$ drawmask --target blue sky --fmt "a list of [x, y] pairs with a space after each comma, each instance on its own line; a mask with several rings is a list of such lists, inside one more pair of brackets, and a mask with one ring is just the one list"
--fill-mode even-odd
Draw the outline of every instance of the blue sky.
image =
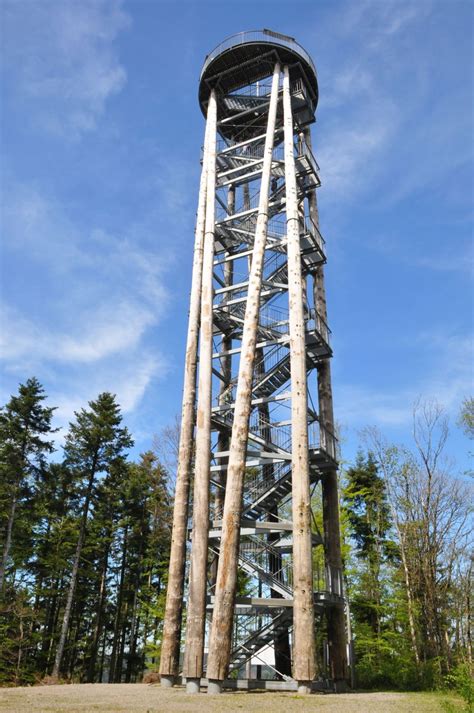
[[104, 389], [117, 393], [139, 452], [149, 447], [153, 436], [180, 410], [183, 361], [203, 121], [197, 102], [198, 75], [205, 55], [226, 36], [245, 29], [271, 28], [295, 37], [315, 59], [320, 81], [320, 102], [313, 140], [323, 183], [319, 196], [322, 232], [328, 245], [327, 285], [334, 352], [333, 369], [336, 416], [343, 429], [345, 458], [353, 458], [362, 426], [377, 425], [390, 439], [402, 441], [410, 438], [412, 405], [417, 396], [436, 397], [450, 412], [453, 427], [449, 449], [459, 468], [465, 467], [468, 442], [454, 426], [460, 403], [472, 390], [473, 341], [472, 242], [473, 155], [473, 3], [461, 0], [260, 2], [168, 2], [136, 0], [3, 0], [2, 75], [2, 323], [1, 403], [31, 374], [39, 377], [57, 410], [57, 424], [65, 427], [75, 411]]

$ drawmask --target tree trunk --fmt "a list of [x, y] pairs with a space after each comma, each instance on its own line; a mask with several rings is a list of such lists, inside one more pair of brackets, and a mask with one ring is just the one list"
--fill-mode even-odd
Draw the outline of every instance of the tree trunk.
[[109, 547], [107, 546], [104, 554], [99, 591], [99, 600], [91, 648], [90, 658], [88, 667], [87, 680], [90, 684], [95, 682], [95, 676], [99, 643], [103, 624], [103, 614], [106, 590], [106, 580], [108, 565], [108, 555]]
[[175, 679], [178, 673], [185, 569], [189, 498], [194, 438], [194, 417], [196, 386], [197, 356], [199, 328], [204, 241], [209, 133], [208, 122], [206, 122], [203, 165], [201, 176], [195, 238], [192, 280], [186, 351], [185, 370], [178, 461], [171, 544], [167, 593], [165, 609], [160, 666], [160, 673], [162, 677]]
[[[342, 562], [340, 533], [337, 467], [326, 472], [322, 480], [324, 540], [325, 559], [331, 587], [335, 581], [338, 592], [342, 597]], [[335, 434], [330, 361], [326, 359], [320, 362], [317, 369], [320, 434], [321, 442], [332, 457], [336, 459], [334, 432]], [[328, 640], [333, 678], [337, 681], [346, 680], [347, 668], [345, 615], [342, 607], [331, 607], [327, 611]], [[316, 312], [327, 325], [327, 309], [323, 266], [318, 266], [314, 273], [314, 303]], [[319, 219], [316, 192], [314, 189], [308, 196], [309, 212], [315, 226], [319, 228]], [[311, 149], [311, 135], [308, 128], [304, 133], [306, 143]]]
[[8, 519], [6, 535], [2, 556], [2, 560], [0, 566], [0, 593], [2, 593], [4, 589], [6, 581], [6, 572], [12, 541], [12, 533], [17, 503], [17, 486], [15, 486], [9, 515]]
[[117, 652], [119, 649], [119, 642], [121, 621], [123, 594], [127, 552], [128, 526], [127, 524], [124, 529], [123, 544], [120, 575], [119, 587], [113, 637], [113, 642], [109, 672], [109, 683], [115, 683], [117, 678]]
[[215, 93], [211, 92], [208, 113], [209, 136], [207, 174], [205, 237], [202, 274], [198, 401], [197, 412], [196, 444], [191, 556], [187, 613], [185, 661], [183, 671], [187, 679], [200, 679], [203, 671], [204, 639], [205, 634], [208, 546], [211, 431], [213, 326], [213, 273], [215, 218], [215, 196], [217, 109]]
[[294, 152], [294, 128], [291, 104], [289, 69], [285, 65], [283, 91], [284, 115], [284, 141], [288, 254], [289, 321], [290, 333], [292, 446], [292, 497], [293, 543], [293, 676], [298, 681], [300, 693], [310, 692], [310, 683], [316, 676], [312, 558], [311, 516], [307, 413], [308, 409], [307, 396], [306, 351], [303, 296], [304, 297], [300, 247], [300, 228]]
[[215, 600], [210, 637], [207, 673], [209, 679], [221, 681], [225, 678], [229, 665], [234, 614], [234, 604], [237, 582], [237, 569], [243, 485], [246, 457], [249, 419], [251, 408], [253, 369], [254, 365], [263, 267], [268, 219], [268, 203], [277, 108], [280, 67], [277, 63], [274, 70], [262, 169], [258, 213], [243, 330], [241, 351], [229, 459]]
[[[232, 377], [232, 355], [227, 353], [232, 349], [232, 336], [223, 335], [220, 350], [223, 354], [220, 358], [220, 363], [221, 373], [223, 380], [220, 385], [219, 403], [220, 407], [225, 405], [226, 396]], [[225, 467], [218, 475], [218, 481], [219, 485], [216, 489], [214, 502], [215, 518], [221, 520], [224, 506], [225, 490], [227, 475]], [[217, 452], [229, 451], [230, 435], [228, 429], [224, 429], [219, 432]], [[224, 286], [228, 287], [232, 285], [234, 268], [233, 260], [227, 260], [224, 266]], [[218, 554], [214, 554], [210, 570], [210, 579], [211, 591], [215, 590], [218, 564]], [[227, 202], [227, 207], [230, 216], [235, 213], [235, 188], [232, 184], [228, 189]], [[219, 458], [219, 462], [223, 467], [228, 466], [228, 456]], [[229, 298], [227, 292], [223, 299], [223, 303], [227, 302]]]
[[63, 618], [60, 636], [56, 653], [52, 674], [52, 678], [59, 678], [60, 671], [69, 624], [77, 580], [82, 549], [85, 537], [88, 514], [96, 468], [97, 456], [95, 456], [92, 465], [87, 488], [86, 498], [84, 504], [79, 534], [68, 593]]

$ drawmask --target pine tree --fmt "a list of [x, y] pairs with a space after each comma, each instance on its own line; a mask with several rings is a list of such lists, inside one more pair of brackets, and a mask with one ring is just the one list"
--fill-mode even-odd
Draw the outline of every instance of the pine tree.
[[0, 455], [1, 507], [3, 538], [3, 550], [0, 565], [0, 593], [4, 591], [8, 566], [15, 537], [15, 524], [18, 508], [31, 494], [35, 479], [45, 465], [46, 455], [54, 451], [52, 441], [47, 439], [54, 431], [51, 425], [54, 408], [43, 406], [46, 396], [43, 388], [37, 379], [33, 377], [19, 387], [18, 395], [12, 396], [10, 400], [0, 411]]
[[66, 439], [64, 451], [66, 464], [75, 473], [83, 488], [83, 498], [81, 520], [60, 634], [52, 674], [53, 678], [59, 677], [70, 622], [74, 596], [78, 577], [81, 554], [85, 541], [88, 517], [96, 479], [99, 474], [108, 472], [113, 465], [124, 459], [124, 451], [134, 444], [127, 428], [121, 427], [122, 416], [114, 395], [104, 392], [98, 396], [97, 400], [89, 402], [89, 410], [82, 409], [75, 413], [76, 419], [70, 426]]
[[365, 565], [360, 577], [361, 590], [356, 604], [359, 610], [359, 616], [369, 624], [374, 634], [381, 634], [381, 620], [382, 588], [381, 573], [384, 562], [395, 556], [395, 548], [389, 536], [391, 526], [389, 508], [386, 497], [384, 482], [378, 472], [377, 464], [371, 451], [365, 458], [359, 451], [355, 466], [348, 469], [346, 474], [347, 482], [343, 495], [343, 500], [351, 531], [351, 535], [356, 545], [355, 554]]

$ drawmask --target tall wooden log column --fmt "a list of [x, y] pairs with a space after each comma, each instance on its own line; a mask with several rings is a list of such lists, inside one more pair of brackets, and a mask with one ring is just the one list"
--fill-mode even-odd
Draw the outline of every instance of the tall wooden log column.
[[255, 357], [263, 266], [268, 220], [268, 204], [277, 109], [280, 68], [276, 63], [273, 76], [262, 169], [258, 212], [242, 339], [236, 398], [229, 459], [215, 600], [210, 639], [207, 672], [209, 682], [208, 693], [221, 693], [222, 682], [227, 674], [230, 658], [235, 595], [237, 582], [237, 569], [242, 503], [243, 483], [245, 468], [249, 420], [251, 408], [252, 382]]
[[204, 643], [205, 631], [209, 512], [210, 455], [211, 445], [212, 358], [213, 304], [213, 277], [215, 214], [216, 142], [217, 114], [215, 92], [211, 91], [208, 109], [208, 131], [206, 210], [201, 300], [201, 315], [197, 417], [193, 515], [190, 579], [187, 613], [186, 642], [186, 651], [183, 673], [187, 680], [187, 691], [191, 693], [199, 692], [199, 684], [203, 669]]
[[[331, 587], [342, 596], [342, 559], [340, 541], [340, 525], [337, 468], [327, 471], [322, 480], [324, 544], [326, 565]], [[347, 679], [346, 633], [344, 611], [342, 607], [333, 607], [327, 610], [329, 657], [332, 667], [331, 675], [337, 688]], [[330, 359], [325, 359], [320, 362], [317, 368], [319, 419], [329, 438], [333, 438], [335, 430], [332, 391]], [[320, 264], [313, 273], [314, 285], [314, 300], [315, 308], [327, 325], [327, 307], [324, 274], [324, 268]], [[319, 216], [315, 189], [308, 196], [309, 212], [315, 225], [319, 228]], [[306, 144], [311, 150], [311, 136], [308, 128], [305, 133]]]
[[178, 461], [173, 516], [168, 582], [164, 621], [160, 667], [161, 685], [165, 687], [172, 686], [179, 671], [179, 660], [186, 553], [187, 527], [192, 460], [196, 388], [197, 357], [199, 333], [202, 276], [206, 207], [207, 183], [207, 170], [209, 147], [209, 121], [206, 121], [203, 161], [200, 182], [196, 225], [186, 351]]
[[292, 394], [291, 399], [292, 421], [292, 501], [293, 523], [293, 639], [293, 676], [298, 682], [298, 690], [302, 693], [310, 693], [312, 681], [316, 676], [312, 563], [311, 515], [307, 415], [307, 384], [305, 330], [303, 300], [304, 296], [299, 237], [299, 218], [294, 149], [294, 130], [291, 104], [289, 70], [285, 65], [283, 85], [284, 125], [284, 142], [288, 255], [289, 309], [290, 350]]

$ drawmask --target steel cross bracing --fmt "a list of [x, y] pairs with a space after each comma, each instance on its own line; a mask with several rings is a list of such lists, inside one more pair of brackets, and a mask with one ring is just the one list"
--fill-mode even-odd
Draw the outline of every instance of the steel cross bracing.
[[[275, 130], [271, 172], [272, 178], [269, 198], [267, 239], [263, 269], [257, 341], [258, 356], [255, 363], [247, 455], [247, 469], [241, 527], [239, 568], [246, 576], [248, 596], [238, 599], [229, 672], [240, 670], [266, 646], [292, 631], [292, 522], [285, 517], [291, 497], [291, 422], [288, 408], [291, 396], [289, 339], [287, 243], [285, 213], [286, 199], [282, 123], [278, 122]], [[214, 277], [213, 334], [215, 349], [213, 356], [214, 387], [213, 392], [212, 425], [214, 435], [211, 465], [211, 488], [215, 496], [210, 515], [209, 552], [211, 561], [219, 557], [223, 490], [224, 492], [242, 335], [256, 222], [266, 133], [242, 141], [218, 138], [216, 161], [216, 207]], [[321, 425], [314, 409], [308, 408], [308, 421], [311, 484], [317, 485], [328, 467], [334, 467], [336, 460], [335, 436]], [[315, 369], [320, 361], [331, 356], [330, 329], [308, 299], [305, 314], [307, 373]], [[324, 241], [315, 222], [302, 211], [300, 223], [301, 266], [305, 278], [309, 278], [316, 267], [326, 262]], [[319, 186], [318, 165], [296, 123], [294, 149], [299, 202], [303, 206], [308, 192]], [[314, 595], [317, 607], [342, 606], [342, 585], [339, 573], [327, 568]], [[221, 100], [221, 105], [234, 112], [267, 107], [269, 86], [264, 83], [258, 87], [259, 97], [238, 92]], [[281, 655], [272, 670], [276, 677], [287, 678], [292, 669]], [[214, 582], [211, 577], [207, 609], [212, 613]], [[322, 544], [321, 536], [313, 535], [314, 547]]]

